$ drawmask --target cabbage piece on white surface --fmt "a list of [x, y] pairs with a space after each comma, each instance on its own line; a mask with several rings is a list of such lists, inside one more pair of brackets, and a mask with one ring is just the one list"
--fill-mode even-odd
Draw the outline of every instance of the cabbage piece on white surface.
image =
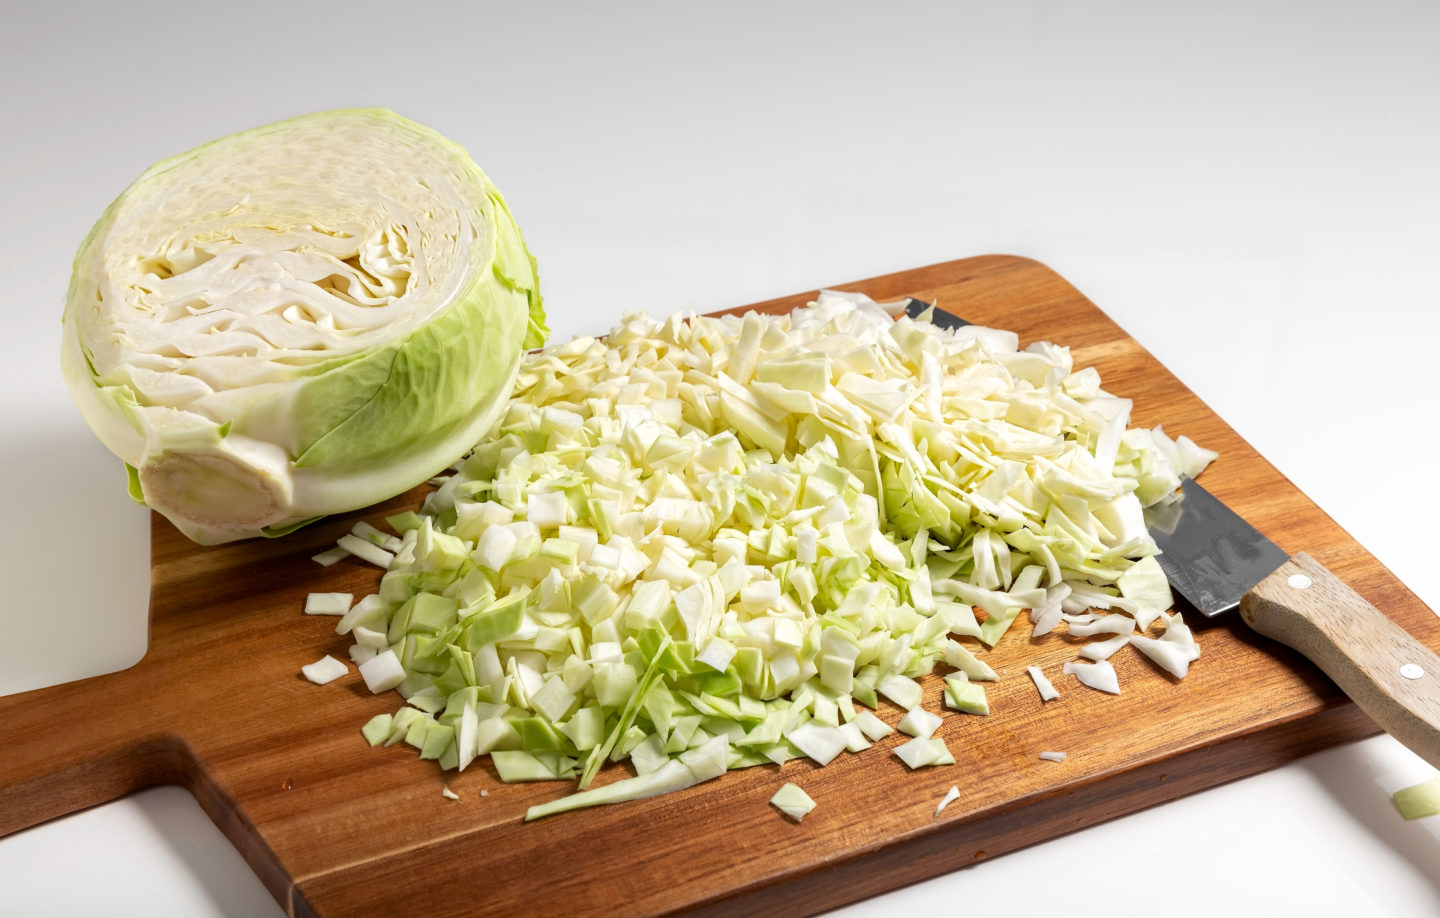
[[462, 456], [491, 427], [510, 392], [524, 350], [542, 344], [546, 333], [534, 262], [500, 193], [462, 148], [427, 128], [385, 110], [355, 109], [306, 115], [222, 138], [150, 167], [110, 205], [81, 246], [75, 261], [63, 322], [62, 367], [72, 395], [96, 435], [129, 466], [131, 493], [202, 544], [283, 533], [312, 519], [381, 501], [426, 480]]

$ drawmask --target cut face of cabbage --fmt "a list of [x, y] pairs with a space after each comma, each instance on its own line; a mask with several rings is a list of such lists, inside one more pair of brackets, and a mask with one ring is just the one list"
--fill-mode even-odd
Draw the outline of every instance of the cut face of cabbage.
[[78, 250], [64, 317], [62, 368], [75, 401], [99, 438], [130, 467], [131, 495], [164, 515], [192, 539], [206, 544], [284, 532], [311, 519], [375, 503], [417, 485], [451, 464], [485, 434], [506, 402], [524, 350], [543, 343], [546, 330], [535, 265], [499, 192], [463, 149], [429, 129], [384, 110], [341, 110], [305, 116], [232, 135], [152, 166], [111, 204]]

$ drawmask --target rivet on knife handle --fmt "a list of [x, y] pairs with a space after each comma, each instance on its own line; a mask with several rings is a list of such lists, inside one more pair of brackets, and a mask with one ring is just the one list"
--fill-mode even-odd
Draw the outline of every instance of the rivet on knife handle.
[[1294, 648], [1317, 665], [1384, 730], [1436, 767], [1440, 767], [1440, 658], [1306, 554], [1300, 552], [1242, 597], [1240, 614], [1257, 632]]

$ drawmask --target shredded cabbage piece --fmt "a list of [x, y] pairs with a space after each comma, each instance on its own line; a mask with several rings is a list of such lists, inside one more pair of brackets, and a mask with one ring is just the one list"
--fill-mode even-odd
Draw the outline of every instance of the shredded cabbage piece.
[[304, 613], [314, 615], [330, 615], [343, 616], [350, 610], [353, 600], [352, 594], [344, 593], [312, 593], [307, 596]]
[[1053, 684], [1043, 673], [1040, 666], [1027, 666], [1027, 672], [1031, 677], [1042, 700], [1049, 701], [1058, 698], [1060, 694]]
[[1067, 662], [1062, 666], [1062, 671], [1066, 674], [1074, 675], [1083, 685], [1104, 692], [1117, 695], [1121, 693], [1116, 672], [1113, 665], [1107, 661], [1098, 661], [1090, 664]]
[[894, 748], [894, 754], [898, 757], [913, 771], [928, 766], [955, 764], [955, 759], [942, 738], [936, 737], [915, 737]]
[[1173, 615], [1162, 613], [1165, 624], [1164, 630], [1158, 638], [1136, 635], [1130, 637], [1129, 643], [1167, 672], [1179, 679], [1187, 674], [1190, 663], [1199, 658], [1200, 650], [1189, 627], [1185, 625], [1179, 612]]
[[310, 681], [319, 684], [326, 684], [347, 674], [348, 669], [343, 662], [329, 655], [326, 655], [316, 661], [301, 667], [302, 674]]
[[959, 798], [960, 794], [958, 786], [952, 785], [939, 802], [934, 813], [934, 817], [939, 817], [944, 810], [950, 803]]
[[1122, 647], [1130, 643], [1133, 635], [1125, 634], [1118, 634], [1107, 640], [1091, 642], [1080, 650], [1080, 655], [1091, 661], [1099, 661], [1106, 660]]
[[1392, 801], [1403, 818], [1408, 821], [1440, 814], [1440, 776], [1423, 782], [1400, 789], [1392, 795]]
[[790, 782], [787, 782], [776, 791], [769, 802], [791, 819], [798, 823], [816, 807], [815, 801], [800, 787]]

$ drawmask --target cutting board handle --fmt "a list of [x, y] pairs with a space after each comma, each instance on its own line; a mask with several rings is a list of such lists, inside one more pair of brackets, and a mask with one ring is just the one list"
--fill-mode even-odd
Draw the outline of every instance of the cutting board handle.
[[159, 728], [147, 697], [145, 661], [128, 670], [0, 698], [0, 720], [9, 739], [0, 760], [0, 836], [158, 784], [184, 783], [191, 756], [181, 739]]
[[1431, 764], [1440, 769], [1440, 658], [1308, 555], [1299, 553], [1248, 593], [1241, 601], [1240, 613], [1256, 631], [1297, 650], [1316, 664], [1379, 726]]

